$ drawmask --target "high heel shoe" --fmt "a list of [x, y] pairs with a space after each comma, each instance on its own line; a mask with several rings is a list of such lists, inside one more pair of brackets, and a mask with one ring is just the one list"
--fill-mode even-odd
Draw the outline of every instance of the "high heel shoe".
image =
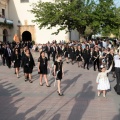
[[42, 86], [44, 85], [39, 83], [40, 86]]
[[52, 87], [50, 85], [46, 85], [46, 87]]
[[57, 90], [57, 92], [59, 96], [63, 96], [63, 93], [59, 93]]

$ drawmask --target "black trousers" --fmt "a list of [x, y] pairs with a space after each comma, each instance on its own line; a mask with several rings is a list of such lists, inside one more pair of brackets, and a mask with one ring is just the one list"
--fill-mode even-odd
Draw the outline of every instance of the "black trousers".
[[56, 54], [51, 55], [53, 56], [53, 62], [55, 62], [55, 58]]
[[6, 62], [5, 63], [6, 60], [4, 56], [2, 56], [2, 62], [4, 66]]
[[94, 62], [94, 70], [96, 70], [96, 64], [99, 71], [99, 59], [96, 59]]
[[11, 68], [11, 57], [7, 57], [6, 60], [6, 61], [8, 68]]
[[89, 60], [90, 59], [84, 61], [84, 69], [87, 63], [87, 68], [89, 68]]
[[48, 51], [47, 54], [48, 60], [50, 60], [50, 53]]
[[117, 82], [116, 80], [117, 83], [115, 87], [114, 88], [116, 92], [116, 93], [120, 95], [120, 68], [115, 68], [116, 78]]

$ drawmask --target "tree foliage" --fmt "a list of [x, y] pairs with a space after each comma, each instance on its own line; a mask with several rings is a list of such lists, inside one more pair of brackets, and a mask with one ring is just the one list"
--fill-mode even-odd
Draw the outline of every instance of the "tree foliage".
[[50, 29], [53, 27], [59, 26], [55, 34], [57, 34], [62, 30], [68, 30], [68, 31], [76, 29], [79, 33], [81, 36], [85, 35], [86, 28], [90, 28], [91, 29], [90, 32], [93, 32], [89, 34], [93, 34], [100, 33], [104, 32], [109, 33], [119, 29], [120, 23], [120, 16], [118, 16], [118, 13], [120, 13], [120, 9], [117, 9], [114, 4], [113, 1], [114, 0], [98, 0], [100, 1], [96, 3], [94, 0], [55, 0], [55, 2], [44, 2], [40, 1], [36, 3], [35, 2], [32, 6], [31, 14], [32, 12], [35, 16], [35, 20], [32, 21], [36, 23], [37, 23], [40, 29], [44, 28]]

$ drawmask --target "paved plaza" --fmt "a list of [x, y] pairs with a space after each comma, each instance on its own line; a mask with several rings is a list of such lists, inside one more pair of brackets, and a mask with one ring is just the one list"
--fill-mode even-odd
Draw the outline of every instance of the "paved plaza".
[[[47, 88], [44, 81], [44, 86], [39, 86], [39, 76], [37, 71], [37, 67], [34, 68], [33, 77], [33, 83], [25, 82], [24, 79], [24, 75], [21, 68], [20, 73], [20, 78], [18, 79], [14, 73], [14, 69], [13, 68], [9, 69], [5, 66], [1, 66], [1, 59], [0, 61], [0, 120], [120, 120], [120, 96], [116, 95], [113, 88], [116, 83], [116, 80], [112, 78], [112, 76], [110, 73], [109, 77], [111, 85], [111, 90], [107, 93], [107, 97], [103, 99], [102, 95], [99, 97], [97, 97], [96, 90], [96, 77], [98, 73], [98, 71], [94, 72], [92, 66], [89, 71], [85, 69], [79, 68], [78, 69], [77, 64], [73, 65], [64, 63], [64, 67], [65, 75], [63, 79], [62, 80], [62, 91], [64, 92], [64, 96], [58, 96], [57, 91], [56, 93], [57, 87], [56, 85], [54, 88], [54, 79], [52, 76], [48, 76], [49, 82], [51, 86], [50, 88]], [[33, 53], [34, 59], [35, 57], [36, 64], [37, 66], [37, 58], [39, 57], [39, 53]], [[52, 62], [49, 63], [52, 64]]]

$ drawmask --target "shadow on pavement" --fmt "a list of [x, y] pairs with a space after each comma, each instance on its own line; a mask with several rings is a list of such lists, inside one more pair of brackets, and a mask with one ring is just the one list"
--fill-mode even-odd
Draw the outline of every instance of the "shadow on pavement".
[[56, 114], [51, 120], [59, 120], [61, 115], [60, 114]]
[[[92, 89], [94, 88], [91, 86], [92, 82], [90, 81], [89, 81], [83, 85], [82, 91], [78, 93], [75, 97], [75, 101], [76, 101], [73, 107], [69, 116], [68, 120], [75, 120], [73, 119], [77, 120], [81, 120], [83, 115], [84, 115], [84, 114], [88, 107], [90, 102], [95, 98], [95, 93]], [[89, 94], [89, 98], [88, 96]], [[87, 95], [87, 99], [86, 97]]]
[[114, 117], [112, 120], [120, 120], [120, 108], [119, 110], [119, 114], [115, 116]]
[[74, 86], [75, 86], [75, 84], [80, 77], [81, 76], [83, 75], [81, 74], [78, 75], [72, 79], [68, 79], [62, 82], [62, 84], [66, 84], [66, 85], [62, 90], [64, 93], [71, 85]]
[[[1, 82], [0, 87], [0, 120], [25, 120], [27, 115], [34, 111], [36, 109], [37, 105], [38, 105], [46, 99], [47, 97], [41, 101], [33, 107], [32, 107], [25, 112], [24, 110], [18, 113], [17, 110], [18, 112], [20, 107], [21, 109], [21, 107], [24, 103], [25, 102], [25, 98], [21, 96], [22, 91], [21, 93], [20, 90], [13, 85], [7, 81], [8, 82]], [[46, 112], [46, 110], [40, 110], [40, 112], [36, 113], [31, 117], [26, 120], [39, 120], [41, 116], [42, 117]]]

